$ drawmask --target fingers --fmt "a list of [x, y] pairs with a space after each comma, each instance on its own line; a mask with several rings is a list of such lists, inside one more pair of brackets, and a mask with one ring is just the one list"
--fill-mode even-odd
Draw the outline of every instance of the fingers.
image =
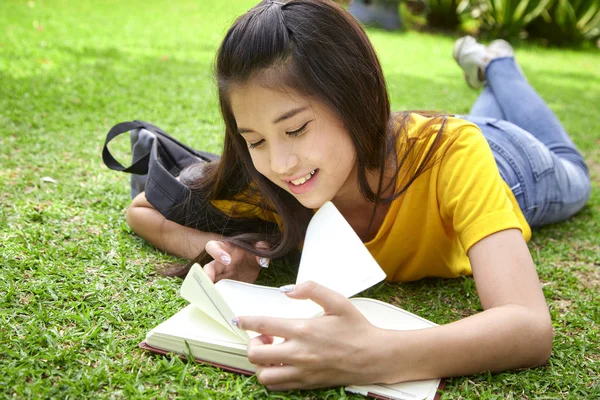
[[301, 320], [297, 320], [269, 317], [242, 316], [237, 318], [238, 320], [238, 327], [245, 330], [248, 330], [269, 336], [276, 336], [286, 338], [291, 337], [296, 329], [295, 325]]
[[263, 367], [274, 365], [279, 366], [285, 364], [291, 364], [290, 352], [291, 352], [289, 344], [285, 342], [273, 345], [274, 340], [273, 336], [261, 335], [254, 338], [248, 343], [247, 354], [248, 359], [252, 364]]
[[265, 257], [260, 257], [256, 256], [256, 260], [259, 265], [263, 268], [268, 268], [270, 261], [270, 259]]
[[257, 378], [260, 383], [268, 387], [269, 390], [278, 391], [288, 390], [298, 388], [302, 386], [300, 372], [297, 367], [289, 365], [260, 367], [256, 373]]
[[275, 339], [271, 336], [264, 335], [260, 335], [251, 340], [251, 342], [255, 340], [257, 344], [262, 343], [260, 344], [268, 345], [273, 344], [274, 340]]
[[[264, 268], [268, 268], [270, 262], [270, 258], [256, 256], [256, 260], [261, 267]], [[262, 249], [266, 250], [270, 249], [270, 244], [267, 242], [261, 241], [256, 243], [255, 248], [258, 249]]]
[[232, 263], [231, 253], [226, 249], [232, 246], [220, 241], [212, 240], [206, 243], [205, 250], [214, 260], [206, 264], [203, 268], [210, 279], [215, 283], [220, 280], [227, 277], [224, 273], [227, 266]]
[[230, 265], [232, 259], [230, 253], [232, 249], [230, 249], [231, 246], [226, 243], [220, 241], [212, 240], [208, 241], [205, 247], [206, 252], [210, 255], [213, 259], [218, 261], [225, 265]]
[[309, 299], [320, 305], [324, 310], [326, 314], [339, 314], [355, 309], [346, 297], [313, 281], [308, 281], [301, 284], [290, 286], [286, 286], [285, 292], [289, 297], [297, 299]]
[[270, 245], [268, 242], [262, 241], [260, 241], [256, 243], [255, 248], [261, 250], [268, 250], [270, 249]]
[[[215, 260], [216, 260], [224, 265], [230, 265], [232, 262], [232, 253], [234, 252], [235, 248], [231, 245], [225, 242], [213, 240], [208, 241], [205, 247], [206, 252]], [[263, 268], [267, 268], [270, 262], [269, 258], [256, 256], [255, 258], [257, 263]], [[255, 247], [258, 249], [269, 249], [270, 247], [268, 242], [261, 241], [256, 243]]]
[[215, 261], [213, 260], [204, 266], [203, 269], [204, 271], [212, 282], [215, 282], [216, 274]]

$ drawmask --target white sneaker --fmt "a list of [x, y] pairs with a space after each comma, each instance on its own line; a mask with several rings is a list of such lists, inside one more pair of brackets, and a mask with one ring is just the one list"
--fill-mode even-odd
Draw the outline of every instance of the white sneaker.
[[490, 58], [488, 62], [495, 58], [510, 57], [514, 57], [514, 50], [510, 44], [506, 41], [502, 39], [498, 39], [493, 41], [486, 47], [488, 54]]
[[[500, 39], [494, 40], [487, 46], [478, 43], [474, 37], [466, 36], [459, 39], [454, 43], [453, 56], [464, 72], [465, 79], [469, 85], [474, 88], [481, 88], [485, 83], [485, 69], [491, 60], [498, 58], [509, 57], [514, 57], [514, 51], [511, 45], [507, 41]], [[524, 75], [520, 67], [517, 65], [522, 75]]]
[[457, 40], [454, 45], [453, 56], [456, 61], [463, 70], [466, 82], [473, 88], [479, 88], [483, 86], [484, 82], [481, 78], [486, 64], [486, 47], [476, 41], [476, 39], [470, 36], [466, 36]]

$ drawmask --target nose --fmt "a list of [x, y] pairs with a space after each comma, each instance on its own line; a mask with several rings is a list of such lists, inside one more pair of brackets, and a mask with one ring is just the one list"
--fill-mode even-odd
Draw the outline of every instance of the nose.
[[296, 168], [299, 164], [299, 158], [294, 149], [293, 143], [290, 141], [282, 141], [275, 145], [271, 146], [270, 157], [270, 165], [273, 172], [279, 175], [290, 175], [296, 172]]

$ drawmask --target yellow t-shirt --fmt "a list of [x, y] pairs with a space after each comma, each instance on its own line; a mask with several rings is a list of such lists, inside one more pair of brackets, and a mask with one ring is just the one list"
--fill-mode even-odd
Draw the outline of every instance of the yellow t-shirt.
[[[501, 178], [489, 145], [478, 127], [470, 122], [449, 117], [439, 146], [437, 162], [416, 179], [405, 193], [393, 201], [377, 234], [366, 246], [385, 272], [389, 281], [410, 281], [428, 277], [454, 277], [473, 273], [466, 253], [472, 245], [489, 235], [510, 228], [517, 228], [521, 230], [526, 241], [531, 238], [531, 230], [523, 215], [513, 194], [507, 184]], [[435, 135], [418, 138], [418, 132], [429, 119], [413, 113], [413, 121], [406, 136], [417, 140], [414, 149], [416, 153], [423, 155], [432, 144]]]
[[[531, 231], [510, 188], [501, 178], [489, 145], [477, 126], [467, 121], [455, 118], [448, 118], [436, 155], [437, 161], [414, 181], [405, 193], [393, 201], [376, 236], [365, 245], [385, 272], [389, 281], [412, 281], [427, 277], [455, 277], [472, 273], [467, 253], [471, 246], [487, 236], [506, 229], [517, 228], [521, 230], [526, 241], [530, 239]], [[239, 194], [232, 200], [213, 200], [212, 204], [233, 217], [258, 218], [276, 223], [281, 227], [281, 222], [277, 214], [262, 209], [259, 193], [254, 189]], [[412, 122], [407, 132], [407, 137], [416, 141], [411, 153], [422, 158], [433, 143], [435, 135], [419, 135], [421, 129], [430, 119], [417, 114], [411, 114]], [[410, 176], [419, 163], [410, 161], [408, 171], [400, 171], [405, 176]], [[399, 157], [403, 155], [402, 143], [398, 143]], [[398, 190], [403, 182], [400, 178], [397, 183]], [[432, 130], [437, 131], [439, 126], [434, 125]]]
[[[282, 229], [282, 225], [278, 214], [268, 210], [269, 207], [265, 207], [265, 200], [261, 197], [257, 187], [251, 184], [247, 189], [237, 194], [230, 200], [211, 200], [211, 204], [222, 212], [234, 218], [238, 218], [261, 219], [270, 222], [277, 223], [280, 229]], [[271, 203], [266, 204], [270, 206]]]

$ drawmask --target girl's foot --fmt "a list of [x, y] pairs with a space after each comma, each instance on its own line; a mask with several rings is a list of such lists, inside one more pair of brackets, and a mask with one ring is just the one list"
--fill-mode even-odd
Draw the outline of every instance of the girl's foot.
[[501, 39], [491, 42], [487, 47], [479, 43], [472, 36], [466, 36], [459, 39], [454, 43], [453, 56], [459, 65], [463, 69], [466, 82], [473, 88], [479, 88], [483, 86], [485, 82], [485, 68], [492, 59], [503, 57], [514, 57], [514, 51], [511, 45], [507, 42]]

